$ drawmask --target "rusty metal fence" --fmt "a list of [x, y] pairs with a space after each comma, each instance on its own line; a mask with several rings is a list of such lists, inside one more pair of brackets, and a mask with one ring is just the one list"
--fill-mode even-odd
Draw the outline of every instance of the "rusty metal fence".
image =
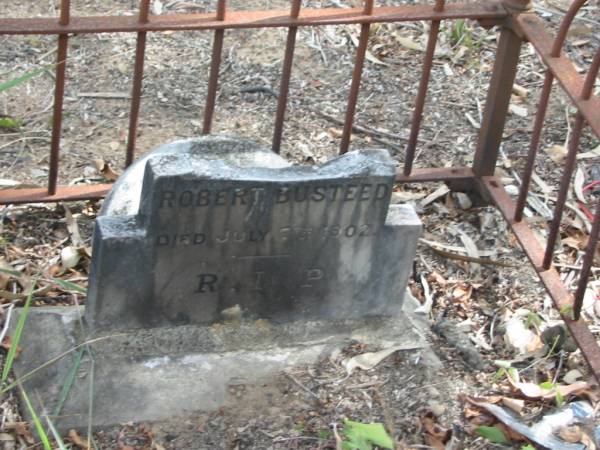
[[[414, 106], [411, 129], [406, 150], [404, 167], [398, 170], [396, 177], [398, 183], [438, 181], [447, 182], [457, 189], [472, 191], [498, 208], [513, 231], [595, 375], [600, 382], [600, 346], [581, 315], [584, 295], [591, 270], [600, 232], [600, 205], [596, 210], [576, 291], [570, 293], [552, 262], [583, 127], [588, 125], [596, 136], [600, 138], [600, 98], [592, 92], [600, 67], [600, 48], [596, 53], [585, 75], [580, 75], [563, 49], [570, 25], [587, 0], [574, 0], [563, 20], [556, 36], [551, 36], [542, 20], [533, 12], [529, 0], [491, 0], [486, 2], [445, 4], [445, 0], [436, 0], [434, 5], [376, 6], [374, 0], [365, 0], [363, 7], [347, 9], [331, 8], [310, 9], [301, 7], [301, 0], [292, 0], [289, 11], [235, 11], [227, 8], [226, 0], [218, 0], [215, 12], [203, 14], [150, 15], [150, 0], [141, 0], [137, 17], [126, 16], [70, 17], [70, 0], [61, 0], [60, 18], [0, 18], [0, 35], [52, 34], [58, 37], [54, 103], [48, 186], [43, 189], [11, 189], [0, 191], [0, 204], [92, 199], [102, 198], [110, 189], [110, 185], [58, 186], [58, 173], [65, 80], [68, 63], [69, 36], [73, 34], [120, 32], [137, 32], [137, 40], [125, 165], [131, 164], [134, 158], [142, 88], [147, 32], [194, 30], [214, 30], [212, 55], [202, 133], [210, 134], [216, 102], [224, 34], [227, 29], [281, 27], [288, 28], [275, 121], [272, 149], [278, 153], [282, 139], [288, 95], [298, 28], [328, 25], [360, 24], [361, 29], [345, 116], [340, 153], [348, 152], [371, 27], [373, 23], [416, 21], [431, 21], [420, 81]], [[484, 27], [499, 26], [499, 40], [473, 164], [469, 167], [415, 169], [413, 165], [441, 20], [475, 19]], [[523, 216], [551, 90], [555, 79], [577, 110], [547, 242], [541, 243]], [[524, 42], [530, 42], [544, 63], [546, 70], [517, 201], [513, 201], [494, 173], [519, 60], [521, 47]]]

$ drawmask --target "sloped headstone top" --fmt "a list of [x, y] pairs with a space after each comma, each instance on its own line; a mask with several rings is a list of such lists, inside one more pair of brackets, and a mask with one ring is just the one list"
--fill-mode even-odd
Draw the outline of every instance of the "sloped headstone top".
[[187, 324], [209, 324], [237, 316], [283, 322], [305, 319], [341, 319], [394, 313], [401, 306], [399, 301], [411, 270], [420, 223], [411, 208], [390, 204], [395, 170], [393, 160], [385, 150], [367, 150], [351, 152], [320, 166], [292, 166], [277, 155], [251, 142], [224, 137], [212, 137], [181, 141], [161, 147], [133, 165], [116, 184], [96, 222], [90, 286], [86, 309], [86, 320], [95, 328], [132, 328]]

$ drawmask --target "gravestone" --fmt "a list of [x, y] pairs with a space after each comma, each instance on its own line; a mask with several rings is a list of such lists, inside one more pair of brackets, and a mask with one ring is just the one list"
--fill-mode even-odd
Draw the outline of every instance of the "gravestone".
[[[114, 186], [95, 224], [91, 275], [85, 309], [79, 307], [31, 308], [21, 340], [22, 354], [15, 364], [17, 377], [33, 372], [24, 383], [37, 410], [49, 412], [61, 430], [126, 422], [164, 419], [199, 411], [211, 411], [245, 402], [259, 407], [268, 405], [273, 378], [284, 369], [312, 363], [348, 344], [353, 339], [375, 346], [422, 350], [428, 345], [410, 316], [411, 297], [404, 298], [421, 224], [410, 206], [389, 204], [394, 180], [394, 163], [386, 151], [375, 150], [350, 152], [321, 166], [294, 167], [277, 155], [251, 142], [225, 137], [208, 137], [172, 143], [156, 149], [130, 167]], [[75, 380], [65, 393], [64, 380]]]
[[413, 212], [405, 206], [389, 206], [395, 171], [392, 159], [385, 150], [352, 151], [321, 166], [290, 166], [278, 155], [249, 142], [225, 138], [210, 138], [170, 144], [150, 155], [122, 177], [107, 200], [96, 224], [86, 319], [95, 328], [136, 328], [188, 324], [212, 324], [234, 314], [280, 322], [320, 318], [339, 319], [394, 313], [402, 305], [390, 293], [404, 291], [421, 226]]

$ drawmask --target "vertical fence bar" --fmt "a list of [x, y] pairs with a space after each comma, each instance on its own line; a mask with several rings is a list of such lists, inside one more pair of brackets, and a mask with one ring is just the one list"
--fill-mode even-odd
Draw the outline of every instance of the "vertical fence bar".
[[585, 294], [587, 287], [588, 280], [596, 251], [600, 230], [600, 205], [598, 205], [595, 212], [594, 221], [586, 247], [581, 270], [580, 276], [574, 298], [573, 311], [573, 316], [574, 320], [579, 320]]
[[517, 223], [522, 220], [524, 207], [526, 202], [531, 179], [534, 168], [535, 160], [539, 146], [541, 135], [553, 82], [553, 76], [549, 69], [546, 73], [535, 118], [532, 134], [525, 167], [522, 174], [522, 180], [516, 207], [514, 219]]
[[[370, 24], [366, 23], [361, 25], [361, 29], [353, 74], [346, 111], [344, 126], [340, 147], [339, 154], [345, 154], [348, 150], [352, 131], [354, 116], [356, 108], [365, 58], [367, 49], [370, 29]], [[373, 10], [373, 4], [374, 0], [365, 0], [364, 15], [371, 15]]]
[[[130, 118], [128, 135], [125, 167], [128, 167], [133, 161], [137, 137], [137, 132], [142, 91], [146, 42], [147, 32], [137, 32], [136, 50], [133, 82], [131, 98], [130, 113]], [[139, 17], [138, 19], [140, 23], [147, 23], [149, 14], [150, 0], [142, 0], [140, 6]]]
[[[221, 61], [224, 36], [224, 29], [215, 30], [213, 44], [211, 60], [211, 65], [209, 79], [202, 134], [210, 134], [212, 126], [212, 121], [214, 113], [218, 83], [219, 72]], [[226, 13], [226, 0], [219, 0], [217, 7], [217, 20], [224, 20]]]
[[[280, 149], [282, 137], [286, 109], [289, 90], [289, 85], [294, 55], [297, 31], [297, 27], [293, 26], [288, 29], [287, 39], [281, 78], [277, 108], [274, 133], [272, 145], [272, 150], [276, 153], [280, 153]], [[290, 15], [294, 19], [298, 18], [301, 5], [301, 0], [293, 0]]]
[[561, 179], [552, 221], [549, 233], [542, 268], [549, 269], [552, 262], [553, 254], [559, 231], [563, 212], [569, 188], [570, 181], [575, 164], [576, 156], [584, 122], [582, 114], [578, 113], [576, 119], [569, 144], [567, 155], [564, 163], [564, 167]]
[[[578, 320], [580, 316], [588, 280], [596, 251], [600, 229], [600, 204], [596, 209], [593, 226], [587, 244], [579, 280], [574, 299], [574, 319]], [[596, 78], [600, 70], [600, 47], [596, 53], [584, 82], [581, 95], [582, 100], [589, 100], [591, 96]]]
[[[56, 69], [55, 87], [53, 113], [53, 123], [50, 154], [49, 167], [48, 195], [53, 195], [56, 193], [58, 174], [58, 169], [63, 112], [64, 96], [64, 90], [66, 74], [66, 68], [68, 45], [68, 34], [60, 34], [58, 38], [57, 60]], [[61, 0], [61, 8], [59, 21], [60, 25], [65, 26], [69, 24], [70, 16], [70, 0]]]
[[[434, 56], [439, 31], [441, 22], [435, 19], [431, 24], [426, 51], [423, 63], [422, 74], [420, 81], [414, 108], [411, 129], [407, 146], [404, 169], [404, 175], [409, 176], [412, 170], [417, 142], [422, 120], [423, 112]], [[439, 12], [443, 11], [445, 0], [436, 0], [434, 11]]]
[[512, 29], [504, 27], [501, 31], [495, 62], [488, 92], [482, 125], [479, 134], [478, 142], [473, 165], [473, 170], [476, 176], [490, 176], [494, 174], [506, 118], [519, 58], [522, 39]]
[[[514, 219], [517, 223], [522, 220], [523, 212], [526, 202], [530, 183], [541, 136], [541, 133], [554, 78], [551, 71], [547, 70], [545, 76], [544, 82], [536, 115], [525, 168], [522, 175], [522, 181], [516, 206]], [[563, 45], [572, 22], [580, 8], [585, 4], [587, 0], [575, 0], [569, 8], [560, 26], [549, 56], [559, 57]]]
[[[549, 269], [552, 263], [554, 250], [560, 229], [560, 225], [568, 192], [570, 181], [576, 160], [576, 156], [584, 123], [584, 119], [581, 113], [578, 112], [571, 137], [562, 175], [553, 217], [549, 233], [542, 268]], [[559, 57], [563, 45], [573, 20], [581, 7], [585, 4], [587, 0], [575, 0], [570, 7], [565, 16], [562, 22], [552, 47], [551, 54], [552, 57]], [[582, 99], [589, 99], [597, 72], [597, 66], [593, 80], [589, 77], [594, 68], [592, 67], [584, 83], [581, 94]], [[594, 62], [598, 63], [595, 58]]]

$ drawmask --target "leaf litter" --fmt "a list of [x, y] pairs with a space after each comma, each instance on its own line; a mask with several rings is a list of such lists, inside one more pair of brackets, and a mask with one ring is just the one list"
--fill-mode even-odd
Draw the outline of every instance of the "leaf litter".
[[[598, 392], [578, 351], [568, 345], [568, 336], [558, 333], [561, 342], [543, 338], [554, 326], [559, 315], [549, 307], [531, 268], [523, 268], [524, 256], [497, 211], [450, 193], [446, 185], [403, 186], [395, 199], [414, 204], [424, 222], [425, 234], [419, 246], [415, 275], [411, 281], [412, 294], [422, 302], [421, 315], [439, 331], [430, 335], [435, 356], [442, 361], [442, 369], [433, 371], [422, 361], [430, 356], [417, 350], [395, 351], [351, 343], [339, 353], [292, 374], [297, 383], [283, 375], [271, 381], [271, 403], [261, 405], [259, 399], [240, 397], [221, 411], [152, 424], [134, 424], [100, 430], [95, 435], [101, 448], [141, 449], [152, 448], [335, 448], [337, 430], [343, 430], [344, 419], [364, 424], [379, 423], [392, 435], [397, 448], [485, 448], [487, 440], [475, 431], [478, 426], [497, 429], [519, 449], [528, 445], [522, 434], [484, 408], [469, 403], [459, 395], [467, 393], [496, 401], [487, 403], [516, 415], [527, 428], [539, 418], [583, 400], [598, 405]], [[68, 206], [42, 205], [3, 207], [0, 270], [0, 312], [6, 321], [13, 305], [23, 305], [34, 279], [40, 284], [33, 294], [32, 306], [84, 303], [90, 255], [90, 234], [99, 204], [80, 202]], [[474, 145], [473, 131], [481, 122], [481, 109], [492, 64], [495, 35], [465, 23], [459, 27], [442, 28], [432, 72], [432, 83], [416, 163], [469, 165]], [[292, 79], [290, 111], [295, 119], [287, 124], [283, 155], [298, 163], [324, 162], [333, 155], [340, 138], [339, 128], [346, 96], [329, 94], [348, 81], [347, 69], [355, 56], [355, 27], [329, 27], [299, 35], [298, 57], [308, 62]], [[103, 69], [94, 80], [80, 75], [88, 57], [117, 68], [128, 61], [108, 60], [101, 43], [74, 36], [79, 46], [72, 54], [74, 108], [66, 118], [62, 183], [81, 183], [114, 181], [122, 164], [128, 117], [121, 114], [124, 99], [101, 96], [127, 84], [127, 71]], [[428, 29], [420, 24], [391, 24], [373, 28], [352, 146], [389, 148], [401, 165], [414, 93], [409, 90], [392, 99], [387, 93], [418, 82], [419, 70], [405, 70], [425, 48]], [[159, 118], [142, 115], [138, 143], [143, 152], [163, 142], [199, 134], [197, 117], [205, 89], [193, 81], [206, 68], [209, 37], [200, 37], [199, 49], [166, 34], [152, 37], [161, 54], [149, 51], [144, 102], [149, 110], [159, 111]], [[236, 132], [264, 142], [269, 137], [274, 103], [272, 95], [241, 90], [259, 74], [269, 87], [277, 87], [280, 73], [274, 60], [264, 64], [270, 40], [241, 30], [245, 43], [255, 50], [245, 54], [235, 44], [226, 49], [219, 108], [234, 108], [239, 114], [218, 116], [219, 131]], [[27, 117], [17, 132], [27, 139], [13, 143], [14, 137], [1, 138], [9, 157], [2, 161], [2, 187], [43, 185], [48, 174], [36, 162], [49, 134], [47, 113], [39, 108], [52, 80], [40, 73], [26, 95], [6, 99], [12, 118]], [[589, 214], [597, 201], [595, 171], [600, 145], [584, 134], [576, 179], [572, 187], [556, 262], [567, 282], [576, 278], [590, 225]], [[560, 95], [549, 106], [545, 140], [540, 155], [525, 213], [542, 239], [547, 233], [547, 212], [553, 208], [558, 168], [564, 157], [565, 130], [571, 126]], [[502, 178], [511, 192], [519, 192], [522, 149], [526, 147], [534, 103], [539, 94], [542, 70], [534, 56], [525, 49], [507, 123]], [[33, 444], [31, 432], [22, 423], [13, 397], [6, 397], [1, 406], [6, 442]], [[22, 40], [10, 47], [8, 61], [32, 65], [30, 57], [55, 45], [49, 40]], [[596, 330], [600, 329], [597, 269], [590, 284], [585, 317]], [[567, 427], [545, 437], [581, 445], [592, 433]], [[196, 2], [160, 2], [156, 4], [164, 13], [198, 11]], [[590, 60], [590, 45], [582, 41], [568, 50], [580, 67]], [[47, 14], [42, 5], [11, 5], [10, 15]], [[515, 335], [508, 323], [523, 308], [540, 316], [538, 324], [521, 315]], [[126, 54], [129, 44], [116, 38], [109, 43]], [[174, 72], [162, 65], [161, 58], [171, 58]], [[112, 0], [101, 7], [130, 8]], [[331, 3], [341, 7], [358, 5], [340, 0]], [[554, 25], [561, 17], [551, 14], [545, 18]], [[91, 148], [106, 148], [99, 159]], [[192, 52], [193, 58], [180, 58], [181, 53]], [[76, 95], [85, 92], [100, 94], [92, 97]], [[271, 34], [273, 43], [285, 34]], [[101, 5], [85, 4], [88, 12]], [[24, 177], [9, 180], [16, 171]], [[516, 348], [510, 341], [527, 343]], [[366, 358], [363, 368], [355, 364]], [[349, 360], [355, 365], [348, 374]]]

